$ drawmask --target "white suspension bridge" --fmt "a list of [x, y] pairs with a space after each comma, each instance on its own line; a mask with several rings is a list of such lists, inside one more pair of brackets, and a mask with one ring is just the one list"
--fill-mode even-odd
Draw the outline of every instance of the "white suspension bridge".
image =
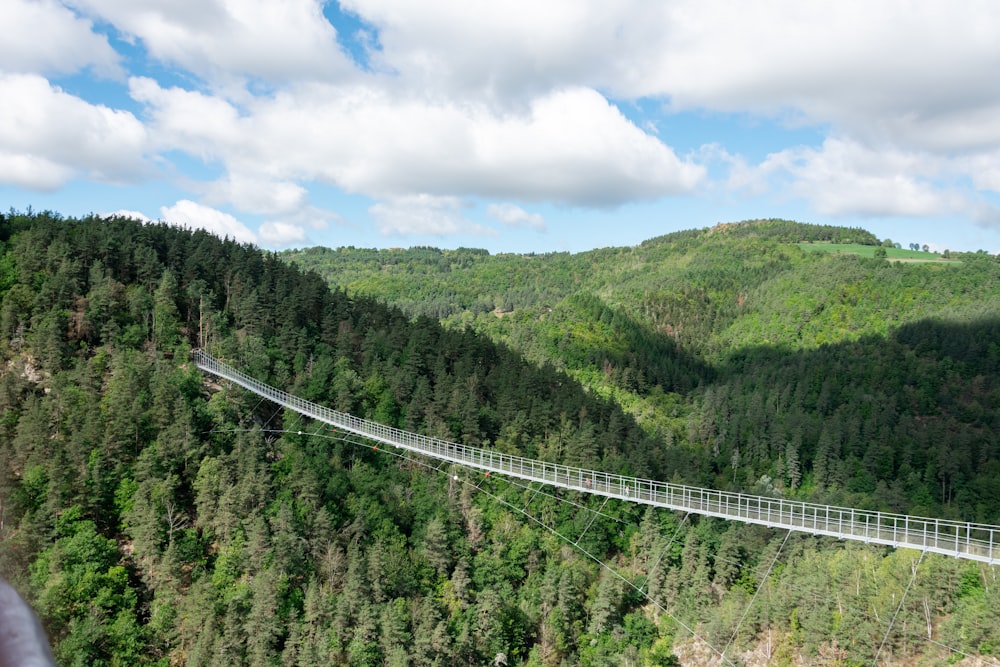
[[626, 501], [776, 528], [897, 547], [909, 548], [994, 564], [1000, 561], [1000, 526], [849, 508], [715, 490], [621, 475], [569, 466], [464, 445], [418, 434], [363, 419], [310, 402], [257, 380], [201, 351], [194, 351], [193, 357], [197, 367], [298, 413], [369, 440], [468, 467], [549, 485]]

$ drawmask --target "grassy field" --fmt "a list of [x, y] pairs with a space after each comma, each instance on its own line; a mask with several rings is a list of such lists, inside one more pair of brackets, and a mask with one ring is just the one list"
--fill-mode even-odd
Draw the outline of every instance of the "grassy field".
[[[854, 254], [870, 258], [874, 256], [877, 246], [854, 244], [815, 243], [799, 243], [799, 247], [811, 252], [820, 252]], [[945, 260], [938, 253], [918, 251], [898, 248], [886, 248], [886, 258], [891, 260], [913, 262], [952, 262], [956, 260]]]

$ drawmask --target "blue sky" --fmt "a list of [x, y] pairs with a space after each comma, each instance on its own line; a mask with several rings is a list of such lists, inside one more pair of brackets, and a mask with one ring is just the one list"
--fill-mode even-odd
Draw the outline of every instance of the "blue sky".
[[673, 231], [762, 216], [867, 228], [880, 237], [942, 249], [1000, 251], [1000, 14], [992, 2], [839, 2], [680, 0], [670, 2], [581, 0], [482, 2], [375, 0], [147, 0], [5, 0], [0, 6], [0, 208], [49, 209], [68, 215], [123, 213], [208, 230], [273, 249], [314, 245], [371, 247], [472, 246], [499, 252], [576, 251], [635, 243]]

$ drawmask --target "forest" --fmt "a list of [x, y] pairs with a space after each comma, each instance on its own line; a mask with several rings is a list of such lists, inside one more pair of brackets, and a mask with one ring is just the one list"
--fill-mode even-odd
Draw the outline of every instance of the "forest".
[[204, 375], [189, 360], [198, 346], [268, 383], [335, 409], [428, 435], [553, 461], [723, 489], [1000, 524], [1000, 261], [986, 254], [957, 254], [955, 263], [916, 264], [802, 250], [807, 242], [879, 245], [869, 232], [776, 220], [745, 222], [671, 234], [637, 246], [571, 254], [492, 256], [478, 249], [316, 249], [278, 254], [164, 223], [9, 211], [0, 221], [0, 573], [36, 608], [60, 665], [353, 665], [1000, 664], [1000, 594], [994, 566], [657, 510], [475, 474], [353, 440]]

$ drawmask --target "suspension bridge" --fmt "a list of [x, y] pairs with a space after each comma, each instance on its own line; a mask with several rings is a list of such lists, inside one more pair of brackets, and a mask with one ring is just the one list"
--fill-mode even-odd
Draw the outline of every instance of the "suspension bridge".
[[363, 419], [310, 402], [264, 383], [197, 349], [192, 356], [198, 368], [242, 387], [263, 398], [308, 417], [369, 440], [467, 467], [549, 485], [626, 501], [775, 528], [902, 548], [908, 548], [993, 564], [1000, 562], [1000, 526], [833, 506], [669, 483], [558, 464], [460, 444], [418, 434]]

